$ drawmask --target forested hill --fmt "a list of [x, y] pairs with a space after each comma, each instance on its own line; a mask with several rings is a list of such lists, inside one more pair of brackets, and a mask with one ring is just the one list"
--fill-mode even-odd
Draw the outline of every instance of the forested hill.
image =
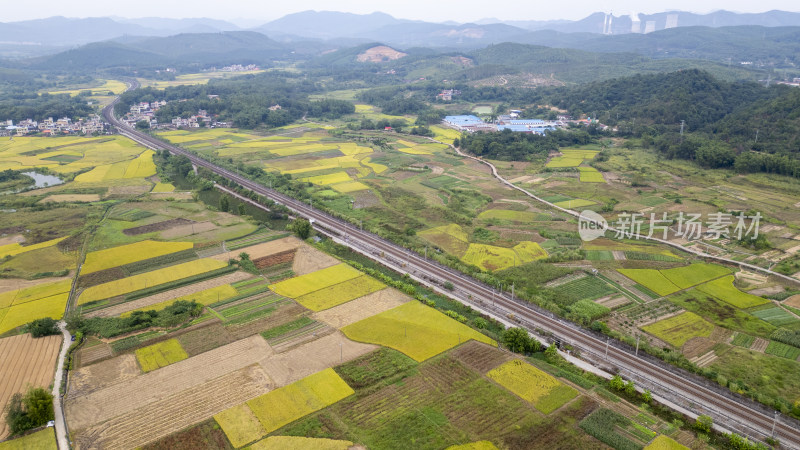
[[634, 118], [638, 125], [667, 125], [672, 128], [684, 120], [688, 131], [698, 130], [722, 119], [733, 112], [781, 95], [786, 89], [776, 88], [767, 89], [754, 82], [728, 82], [717, 79], [707, 72], [696, 70], [685, 70], [665, 74], [639, 75], [592, 83], [577, 87], [557, 89], [551, 96], [554, 105], [568, 110], [574, 115], [598, 116], [602, 122], [612, 125], [633, 123]]

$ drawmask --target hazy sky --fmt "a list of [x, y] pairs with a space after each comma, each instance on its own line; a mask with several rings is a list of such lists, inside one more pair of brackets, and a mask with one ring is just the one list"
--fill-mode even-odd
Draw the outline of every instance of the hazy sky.
[[128, 1], [98, 0], [47, 0], [36, 2], [36, 7], [24, 2], [4, 0], [0, 21], [7, 22], [60, 15], [70, 17], [95, 17], [102, 16], [139, 17], [154, 16], [180, 18], [185, 17], [208, 17], [228, 20], [241, 19], [247, 22], [266, 22], [290, 13], [306, 10], [330, 10], [363, 13], [382, 11], [399, 18], [415, 19], [440, 22], [449, 20], [464, 22], [489, 17], [518, 20], [580, 19], [596, 11], [612, 11], [616, 16], [635, 12], [650, 13], [671, 10], [683, 10], [701, 13], [722, 9], [739, 12], [761, 12], [776, 9], [788, 11], [800, 11], [800, 3], [795, 0], [765, 0], [757, 2], [738, 0], [713, 0], [699, 2], [695, 0], [653, 0], [646, 2], [639, 0], [575, 0], [565, 1], [491, 2], [472, 0], [405, 0], [383, 1], [341, 0], [337, 1], [215, 0], [142, 0]]

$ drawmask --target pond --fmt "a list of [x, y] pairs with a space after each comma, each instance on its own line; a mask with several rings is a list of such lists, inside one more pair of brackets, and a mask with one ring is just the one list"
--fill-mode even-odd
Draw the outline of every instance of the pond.
[[33, 179], [36, 188], [40, 188], [50, 186], [58, 185], [64, 183], [64, 181], [57, 177], [52, 175], [41, 174], [33, 171], [29, 172], [23, 172], [23, 174]]

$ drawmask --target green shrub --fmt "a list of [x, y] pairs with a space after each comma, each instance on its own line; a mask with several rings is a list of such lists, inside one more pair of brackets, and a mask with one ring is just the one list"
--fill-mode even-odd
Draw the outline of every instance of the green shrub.
[[12, 434], [19, 434], [31, 429], [45, 425], [49, 421], [54, 420], [53, 397], [51, 393], [42, 388], [31, 388], [24, 394], [18, 393], [13, 395], [8, 405], [6, 420]]
[[51, 318], [47, 317], [45, 318], [37, 319], [27, 324], [26, 329], [31, 333], [32, 337], [37, 338], [45, 336], [61, 334], [58, 326], [58, 322]]

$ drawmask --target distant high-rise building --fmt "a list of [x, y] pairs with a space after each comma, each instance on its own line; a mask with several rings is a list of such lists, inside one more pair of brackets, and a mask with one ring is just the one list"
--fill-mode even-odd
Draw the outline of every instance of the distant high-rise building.
[[646, 21], [644, 32], [645, 34], [650, 33], [655, 31], [655, 21]]
[[665, 28], [665, 29], [676, 28], [678, 25], [678, 14], [668, 14], [666, 19]]

